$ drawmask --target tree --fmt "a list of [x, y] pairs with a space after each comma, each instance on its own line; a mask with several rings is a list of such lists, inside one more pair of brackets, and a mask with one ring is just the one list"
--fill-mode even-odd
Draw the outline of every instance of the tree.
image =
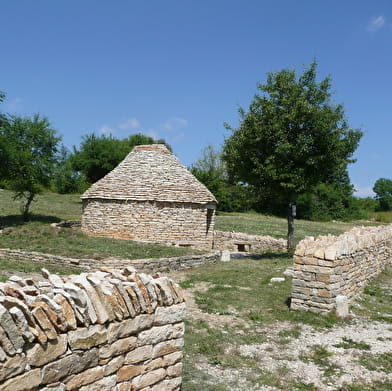
[[384, 178], [381, 178], [376, 181], [374, 185], [373, 190], [376, 194], [376, 199], [379, 203], [379, 209], [385, 211], [392, 210], [392, 180]]
[[245, 211], [251, 209], [254, 203], [252, 191], [250, 187], [246, 187], [239, 184], [233, 184], [229, 182], [226, 165], [222, 158], [222, 153], [214, 149], [212, 145], [208, 145], [202, 152], [202, 157], [195, 162], [190, 168], [191, 173], [213, 193], [218, 202], [218, 210], [231, 212], [232, 211]]
[[83, 137], [79, 150], [74, 147], [74, 151], [70, 159], [73, 169], [85, 175], [88, 182], [93, 183], [99, 180], [119, 164], [132, 149], [136, 145], [163, 143], [167, 145], [164, 140], [156, 140], [150, 137], [140, 134], [135, 134], [121, 140], [111, 136], [90, 134]]
[[57, 145], [60, 140], [47, 118], [36, 115], [31, 118], [26, 117], [10, 116], [8, 120], [0, 130], [0, 137], [4, 142], [3, 146], [6, 152], [6, 171], [5, 176], [9, 184], [9, 188], [15, 192], [14, 199], [24, 199], [22, 207], [22, 217], [24, 221], [28, 220], [30, 206], [36, 195], [40, 193], [44, 187], [49, 186], [55, 162], [55, 158], [57, 150]]
[[[4, 135], [2, 129], [3, 131], [4, 126], [8, 123], [8, 119], [6, 115], [1, 112], [0, 113], [0, 163], [1, 161], [0, 168], [0, 179], [1, 183], [5, 178], [6, 172], [6, 170], [8, 166], [7, 160], [8, 162], [8, 152], [6, 148], [6, 138]], [[5, 93], [1, 91], [0, 92], [0, 103], [4, 102], [5, 97]]]
[[247, 113], [240, 107], [239, 112], [241, 121], [237, 130], [225, 125], [232, 133], [225, 141], [223, 150], [229, 176], [235, 179], [255, 186], [259, 192], [267, 191], [284, 196], [288, 205], [287, 215], [288, 225], [288, 249], [294, 246], [294, 220], [293, 209], [297, 195], [309, 191], [335, 174], [337, 170], [345, 169], [348, 163], [355, 161], [350, 159], [357, 147], [362, 134], [360, 130], [350, 128], [345, 118], [343, 105], [332, 103], [330, 90], [331, 86], [330, 76], [320, 82], [316, 81], [317, 63], [313, 62], [297, 77], [295, 70], [284, 69], [278, 72], [268, 74], [266, 83], [257, 86], [263, 95], [255, 95]]

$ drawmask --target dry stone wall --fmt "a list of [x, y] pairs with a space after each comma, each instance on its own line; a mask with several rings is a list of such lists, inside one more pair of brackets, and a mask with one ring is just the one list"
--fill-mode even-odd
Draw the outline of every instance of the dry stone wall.
[[185, 305], [181, 289], [168, 278], [137, 273], [132, 267], [121, 271], [104, 268], [94, 273], [60, 277], [43, 270], [46, 280], [38, 282], [14, 276], [7, 283], [0, 283], [0, 391], [64, 391], [69, 390], [92, 391], [124, 391], [128, 390], [159, 391], [178, 391], [181, 386], [182, 355], [184, 328]]
[[158, 258], [136, 259], [132, 260], [112, 257], [101, 260], [91, 259], [79, 259], [50, 254], [46, 254], [37, 252], [28, 252], [21, 250], [8, 249], [4, 248], [0, 250], [0, 258], [12, 261], [25, 261], [36, 262], [41, 264], [59, 266], [66, 266], [85, 271], [92, 271], [97, 270], [103, 266], [111, 268], [125, 268], [131, 266], [135, 267], [138, 271], [147, 273], [162, 272], [169, 270], [181, 270], [201, 266], [205, 264], [214, 263], [220, 259], [220, 252], [216, 252], [207, 254], [193, 255], [188, 255], [177, 257]]
[[294, 254], [291, 309], [301, 309], [321, 313], [328, 313], [335, 310], [338, 296], [345, 296], [350, 303], [360, 294], [369, 281], [387, 266], [392, 263], [392, 225], [386, 226], [355, 228], [339, 236], [321, 236], [317, 238], [309, 237], [301, 241], [297, 246]]
[[221, 250], [227, 250], [233, 252], [243, 251], [246, 252], [285, 251], [287, 247], [287, 241], [283, 239], [277, 239], [270, 236], [266, 236], [252, 235], [244, 233], [233, 232], [215, 231], [214, 240], [214, 249]]
[[212, 249], [215, 214], [215, 205], [210, 204], [200, 205], [201, 204], [146, 201], [135, 201], [92, 199], [83, 199], [83, 208], [82, 229], [86, 234], [100, 236], [107, 236], [168, 245], [191, 246], [196, 248], [207, 249]]

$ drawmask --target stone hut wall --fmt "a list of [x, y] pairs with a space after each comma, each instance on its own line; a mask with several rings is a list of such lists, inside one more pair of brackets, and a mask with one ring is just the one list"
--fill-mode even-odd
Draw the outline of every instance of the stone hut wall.
[[204, 205], [187, 203], [151, 202], [94, 199], [84, 199], [83, 206], [82, 231], [90, 235], [107, 236], [153, 243], [159, 243], [169, 245], [190, 246], [203, 249], [212, 249], [215, 215], [215, 205], [209, 204]]
[[287, 250], [287, 241], [283, 239], [277, 239], [270, 236], [266, 236], [252, 235], [244, 233], [233, 232], [215, 231], [214, 238], [214, 249], [219, 250], [227, 250], [233, 252], [255, 252], [276, 251], [278, 252]]
[[178, 391], [181, 386], [182, 355], [184, 328], [185, 304], [180, 288], [166, 277], [154, 277], [137, 273], [131, 267], [122, 271], [105, 269], [98, 272], [62, 277], [43, 271], [46, 281], [39, 282], [14, 276], [8, 282], [0, 284], [0, 391], [62, 391], [69, 390], [92, 391], [124, 391], [128, 390], [159, 391]]
[[303, 240], [297, 245], [294, 257], [291, 308], [321, 313], [328, 313], [336, 309], [336, 297], [340, 295], [346, 296], [349, 303], [353, 301], [362, 291], [369, 281], [387, 266], [392, 263], [392, 225], [384, 226], [355, 228], [339, 236], [322, 236], [315, 239], [311, 237]]

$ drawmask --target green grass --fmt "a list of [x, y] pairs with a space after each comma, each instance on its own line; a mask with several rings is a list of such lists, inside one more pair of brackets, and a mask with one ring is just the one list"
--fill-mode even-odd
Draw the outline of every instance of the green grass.
[[16, 272], [20, 272], [28, 274], [33, 273], [40, 273], [41, 269], [45, 268], [52, 273], [61, 274], [61, 275], [78, 274], [82, 272], [83, 270], [76, 268], [58, 265], [54, 265], [42, 263], [23, 261], [16, 261], [18, 262], [8, 260], [0, 259], [0, 281], [5, 282], [8, 278], [8, 277]]
[[370, 345], [360, 341], [359, 342], [347, 337], [343, 337], [342, 340], [343, 341], [339, 343], [334, 345], [335, 347], [347, 349], [355, 349], [366, 350], [370, 350]]
[[[286, 219], [252, 213], [220, 213], [216, 218], [215, 229], [225, 231], [245, 232], [250, 234], [265, 235], [269, 235], [278, 238], [287, 238], [287, 221]], [[377, 225], [380, 223], [367, 221], [341, 222], [315, 222], [303, 220], [295, 220], [295, 236], [296, 242], [300, 241], [306, 236], [315, 236], [331, 234], [334, 235], [339, 235], [355, 226], [362, 225]]]
[[197, 252], [188, 248], [182, 248], [162, 246], [153, 244], [148, 244], [126, 240], [110, 238], [90, 237], [83, 234], [79, 228], [67, 228], [61, 229], [45, 224], [37, 222], [30, 222], [21, 226], [5, 228], [0, 236], [0, 248], [20, 249], [77, 258], [83, 258], [102, 259], [108, 257], [119, 257], [128, 259], [151, 258], [173, 256], [178, 256]]

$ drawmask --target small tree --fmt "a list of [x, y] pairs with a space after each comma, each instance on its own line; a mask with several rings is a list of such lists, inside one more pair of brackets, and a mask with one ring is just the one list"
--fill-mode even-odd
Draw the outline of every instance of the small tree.
[[379, 206], [380, 210], [387, 211], [392, 210], [392, 180], [384, 178], [381, 178], [376, 181], [374, 185], [373, 190], [376, 194], [376, 198], [379, 203]]
[[313, 62], [298, 78], [295, 71], [286, 69], [275, 73], [268, 74], [266, 83], [257, 85], [263, 95], [255, 95], [247, 113], [241, 107], [239, 110], [241, 121], [237, 130], [225, 125], [233, 133], [225, 141], [223, 150], [229, 174], [232, 178], [255, 186], [259, 192], [267, 191], [285, 196], [288, 207], [287, 214], [288, 226], [288, 249], [294, 246], [294, 217], [293, 208], [298, 194], [312, 190], [314, 186], [326, 181], [338, 171], [344, 169], [348, 163], [355, 161], [350, 159], [358, 145], [362, 132], [349, 127], [345, 118], [343, 106], [335, 104], [331, 101], [331, 86], [329, 76], [318, 83], [316, 79], [317, 62]]
[[55, 131], [47, 119], [36, 114], [31, 118], [24, 118], [15, 116], [11, 116], [0, 130], [0, 138], [3, 139], [7, 157], [6, 166], [6, 176], [10, 189], [14, 191], [14, 199], [20, 199], [24, 200], [21, 210], [23, 221], [28, 220], [30, 206], [36, 195], [40, 193], [44, 187], [49, 186], [55, 161], [55, 155], [57, 151], [57, 145], [60, 140]]

